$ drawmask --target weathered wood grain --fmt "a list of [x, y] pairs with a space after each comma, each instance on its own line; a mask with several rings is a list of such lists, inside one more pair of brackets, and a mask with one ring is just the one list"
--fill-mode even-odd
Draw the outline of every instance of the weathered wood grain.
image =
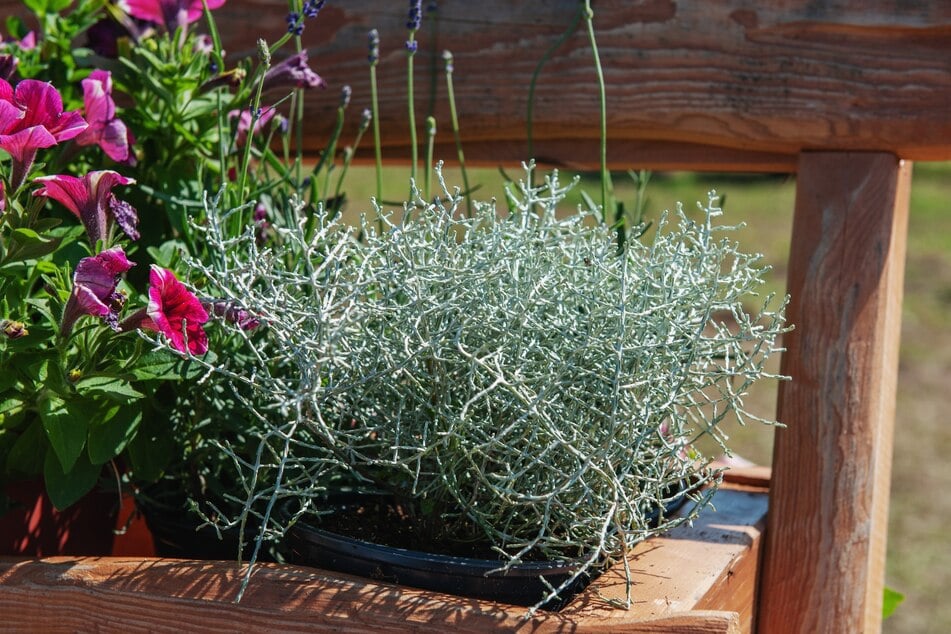
[[780, 386], [778, 418], [788, 426], [777, 431], [773, 468], [772, 492], [761, 594], [760, 632], [874, 632], [880, 625], [904, 262], [911, 165], [885, 153], [804, 153], [801, 158], [787, 288], [792, 298], [787, 316], [797, 329], [786, 336], [782, 372], [794, 378]]
[[[951, 5], [944, 0], [901, 2], [894, 0], [764, 0], [756, 3], [734, 0], [603, 0], [594, 4], [596, 29], [607, 86], [611, 162], [618, 167], [793, 170], [800, 150], [887, 150], [912, 160], [951, 159]], [[425, 17], [415, 61], [418, 129], [431, 110], [439, 122], [437, 158], [454, 161], [441, 53], [448, 48], [455, 56], [455, 87], [467, 157], [474, 162], [494, 164], [526, 160], [525, 123], [529, 80], [543, 54], [571, 24], [581, 4], [576, 0], [536, 0], [532, 2], [441, 0], [436, 13]], [[362, 109], [370, 105], [366, 35], [372, 27], [380, 30], [381, 54], [379, 67], [381, 119], [386, 155], [406, 160], [408, 139], [406, 97], [406, 4], [365, 0], [329, 1], [316, 19], [308, 21], [302, 38], [314, 68], [328, 81], [329, 89], [308, 94], [307, 144], [312, 152], [322, 148], [333, 123], [339, 92], [345, 83], [353, 88], [349, 122], [341, 142], [350, 143]], [[578, 28], [554, 54], [539, 78], [535, 115], [536, 157], [551, 163], [589, 167], [597, 164], [598, 100], [592, 53], [584, 30]], [[215, 12], [229, 60], [254, 54], [257, 37], [273, 42], [285, 32], [286, 5], [268, 0], [232, 0]], [[0, 0], [4, 13], [24, 10], [18, 0]]]
[[[919, 2], [774, 0], [752, 3], [729, 0], [608, 0], [594, 4], [598, 42], [607, 83], [611, 162], [620, 167], [739, 167], [766, 170], [794, 166], [796, 153], [805, 149], [889, 150], [906, 159], [951, 159], [951, 5], [941, 0]], [[419, 129], [432, 101], [443, 145], [437, 156], [453, 161], [440, 53], [449, 48], [455, 56], [455, 85], [467, 157], [491, 163], [526, 159], [525, 122], [529, 79], [543, 53], [571, 23], [580, 3], [575, 0], [538, 0], [531, 2], [442, 0], [432, 29], [425, 23], [415, 64]], [[393, 155], [406, 156], [405, 51], [404, 5], [365, 0], [330, 2], [303, 35], [315, 67], [329, 82], [331, 89], [311, 96], [308, 141], [317, 149], [333, 123], [329, 112], [343, 83], [353, 86], [351, 124], [369, 101], [366, 61], [366, 31], [377, 27], [381, 34], [380, 83], [384, 141]], [[538, 85], [535, 117], [536, 157], [562, 164], [597, 164], [598, 106], [594, 67], [586, 34], [578, 29], [545, 66]], [[242, 0], [221, 15], [228, 46], [235, 55], [247, 53], [255, 37], [276, 38], [284, 29], [283, 10], [264, 0]]]
[[767, 504], [765, 492], [732, 491], [726, 488], [715, 495], [716, 512], [708, 509], [693, 526], [682, 526], [666, 536], [640, 544], [629, 556], [635, 582], [633, 608], [627, 611], [610, 607], [601, 597], [624, 597], [623, 573], [620, 568], [609, 570], [562, 612], [524, 619], [526, 609], [384, 584], [303, 567], [266, 564], [259, 566], [240, 605], [233, 602], [241, 572], [234, 563], [132, 558], [52, 558], [40, 560], [0, 560], [0, 614], [8, 615], [4, 624], [15, 630], [52, 632], [109, 630], [171, 632], [200, 631], [365, 632], [381, 631], [452, 632], [514, 631], [537, 632], [637, 632], [670, 631], [701, 634], [750, 632], [751, 622], [741, 614], [751, 602], [759, 545]]

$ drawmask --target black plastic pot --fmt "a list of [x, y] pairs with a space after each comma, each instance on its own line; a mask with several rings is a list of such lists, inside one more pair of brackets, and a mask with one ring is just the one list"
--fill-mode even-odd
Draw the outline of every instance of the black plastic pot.
[[[219, 537], [213, 527], [209, 526], [200, 527], [200, 521], [196, 518], [179, 513], [149, 508], [144, 508], [139, 505], [152, 536], [156, 555], [162, 557], [207, 560], [229, 560], [236, 559], [238, 550], [238, 540], [235, 532], [225, 532]], [[247, 546], [245, 555], [249, 554]]]
[[[187, 511], [184, 497], [153, 488], [147, 495], [138, 497], [136, 503], [152, 536], [155, 553], [160, 557], [206, 560], [236, 560], [239, 544], [239, 531], [237, 527], [217, 532], [214, 527], [206, 524], [194, 513]], [[258, 523], [251, 522], [246, 526], [242, 558], [247, 560], [252, 554], [259, 527]], [[259, 553], [259, 561], [274, 561], [273, 546], [269, 545]]]
[[[291, 562], [364, 577], [379, 581], [474, 598], [527, 606], [535, 605], [549, 590], [542, 578], [556, 589], [577, 570], [580, 564], [574, 561], [528, 562], [514, 565], [504, 571], [499, 570], [505, 563], [497, 559], [483, 559], [439, 554], [377, 544], [342, 535], [299, 521], [286, 534], [284, 544], [286, 558]], [[544, 609], [557, 610], [590, 582], [590, 577], [583, 575], [561, 594], [561, 599], [544, 604]], [[681, 495], [665, 508], [668, 515], [684, 504], [686, 497]]]
[[[452, 594], [519, 605], [535, 605], [548, 591], [538, 577], [544, 577], [553, 587], [558, 587], [578, 568], [575, 562], [532, 562], [514, 565], [504, 572], [497, 570], [503, 565], [502, 561], [443, 555], [380, 545], [340, 535], [307, 524], [297, 523], [287, 534], [285, 544], [289, 550], [288, 559], [298, 563], [369, 578], [375, 580]], [[581, 590], [588, 582], [579, 580], [565, 595], [571, 595]], [[556, 609], [561, 605], [547, 605], [548, 609]]]

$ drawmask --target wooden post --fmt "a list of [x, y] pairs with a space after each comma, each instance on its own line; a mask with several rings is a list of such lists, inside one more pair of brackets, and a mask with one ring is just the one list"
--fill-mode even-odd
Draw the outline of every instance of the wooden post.
[[805, 152], [800, 155], [788, 290], [792, 298], [788, 316], [796, 330], [787, 336], [782, 371], [793, 379], [781, 385], [777, 418], [789, 427], [777, 431], [758, 625], [760, 632], [870, 632], [880, 630], [891, 457], [911, 165], [887, 153]]

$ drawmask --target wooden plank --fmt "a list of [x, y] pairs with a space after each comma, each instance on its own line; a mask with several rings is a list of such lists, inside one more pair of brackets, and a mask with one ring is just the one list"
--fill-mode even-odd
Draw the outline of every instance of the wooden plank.
[[[634, 602], [629, 612], [632, 617], [652, 619], [687, 610], [705, 609], [726, 610], [741, 613], [740, 629], [745, 632], [751, 631], [757, 564], [767, 508], [767, 495], [763, 492], [757, 493], [726, 488], [717, 493], [714, 503], [717, 512], [705, 512], [690, 526], [681, 526], [668, 534], [637, 545], [629, 558], [635, 585], [632, 591]], [[622, 566], [615, 566], [595, 581], [583, 597], [572, 602], [561, 614], [589, 619], [597, 615], [609, 616], [610, 609], [605, 606], [603, 598], [623, 600], [626, 592]]]
[[[36, 560], [0, 559], [0, 613], [13, 616], [8, 625], [33, 631], [88, 631], [122, 626], [124, 631], [181, 632], [201, 627], [202, 631], [252, 630], [361, 632], [365, 631], [480, 632], [489, 630], [539, 632], [646, 632], [657, 631], [738, 633], [749, 631], [749, 621], [740, 619], [753, 597], [747, 590], [723, 593], [718, 590], [725, 583], [733, 589], [752, 588], [756, 580], [740, 578], [754, 571], [760, 536], [767, 504], [767, 494], [725, 489], [715, 494], [716, 511], [705, 512], [692, 526], [682, 526], [666, 536], [639, 545], [629, 558], [635, 577], [634, 607], [628, 611], [610, 607], [600, 596], [623, 597], [623, 572], [618, 568], [608, 571], [562, 612], [524, 619], [527, 609], [384, 584], [304, 567], [264, 564], [258, 567], [243, 601], [236, 605], [233, 601], [241, 572], [234, 563], [137, 558], [85, 558], [65, 557]], [[708, 598], [713, 589], [719, 598]]]
[[[900, 2], [893, 0], [764, 0], [754, 3], [731, 0], [605, 0], [594, 3], [598, 42], [606, 75], [611, 159], [619, 167], [758, 169], [791, 168], [802, 149], [887, 150], [914, 160], [951, 160], [951, 4], [943, 0]], [[433, 105], [442, 144], [436, 158], [454, 161], [441, 53], [448, 48], [455, 54], [455, 88], [468, 159], [495, 164], [526, 160], [525, 123], [529, 80], [543, 54], [572, 23], [580, 5], [579, 0], [536, 0], [532, 2], [441, 0], [433, 25], [427, 14], [415, 60], [418, 130]], [[308, 21], [302, 38], [314, 68], [328, 81], [329, 89], [308, 94], [307, 143], [311, 151], [321, 150], [334, 123], [334, 113], [344, 83], [353, 87], [350, 118], [341, 143], [351, 143], [360, 111], [370, 105], [366, 37], [370, 28], [380, 29], [381, 56], [378, 70], [383, 138], [389, 156], [406, 159], [408, 138], [406, 98], [406, 4], [361, 0], [329, 1], [316, 20]], [[597, 165], [595, 143], [599, 133], [597, 87], [588, 37], [580, 28], [559, 48], [544, 69], [538, 85], [535, 115], [536, 156], [564, 164]], [[254, 54], [257, 37], [274, 42], [285, 32], [285, 5], [268, 0], [231, 0], [215, 12], [229, 62]], [[0, 0], [4, 13], [25, 13], [20, 0]]]
[[[732, 0], [646, 1], [607, 0], [594, 4], [598, 41], [606, 76], [612, 146], [634, 141], [659, 141], [793, 155], [804, 149], [892, 150], [908, 159], [951, 159], [951, 5], [941, 0], [898, 3], [891, 0], [827, 2], [772, 0], [749, 5]], [[426, 25], [419, 34], [420, 50], [415, 60], [419, 130], [427, 112], [432, 73], [435, 68], [435, 115], [440, 124], [439, 138], [450, 139], [440, 52], [447, 47], [455, 53], [455, 85], [464, 140], [487, 142], [466, 151], [470, 157], [494, 162], [526, 159], [525, 144], [497, 145], [504, 141], [524, 141], [528, 83], [540, 57], [574, 19], [578, 0], [538, 0], [531, 2], [445, 0], [439, 3], [435, 34]], [[365, 43], [367, 30], [378, 27], [381, 35], [380, 88], [384, 141], [404, 157], [407, 137], [405, 90], [405, 7], [364, 0], [329, 3], [303, 37], [316, 67], [332, 88], [312, 98], [313, 143], [323, 139], [333, 123], [328, 111], [343, 83], [352, 84], [354, 114], [369, 104]], [[597, 86], [587, 37], [580, 29], [559, 49], [544, 70], [536, 95], [535, 130], [538, 156], [570, 157], [579, 147], [598, 138]], [[243, 0], [221, 15], [233, 53], [248, 52], [255, 37], [274, 38], [284, 30], [283, 14], [265, 0]], [[706, 162], [701, 154], [684, 157], [682, 168]], [[621, 153], [617, 160], [626, 164], [632, 158]], [[450, 161], [454, 152], [439, 154]]]
[[[622, 150], [629, 142], [664, 142], [643, 147], [643, 162], [691, 168], [710, 164], [703, 151], [690, 152], [669, 165], [670, 144], [730, 148], [736, 156], [720, 158], [725, 168], [747, 151], [794, 156], [803, 149], [890, 150], [905, 158], [926, 160], [951, 159], [951, 5], [943, 0], [897, 3], [892, 0], [819, 2], [812, 0], [768, 0], [751, 5], [734, 0], [644, 1], [605, 0], [594, 3], [598, 41], [608, 83], [610, 146], [619, 167], [626, 167], [641, 154]], [[448, 47], [455, 55], [455, 85], [463, 136], [470, 159], [498, 163], [528, 158], [524, 140], [528, 83], [541, 55], [571, 23], [580, 3], [575, 0], [538, 0], [531, 2], [442, 0], [439, 4], [435, 31], [424, 25], [415, 64], [419, 129], [427, 112], [432, 84], [440, 139], [450, 140], [440, 53]], [[406, 157], [406, 103], [405, 6], [368, 0], [329, 3], [303, 35], [314, 65], [330, 84], [330, 90], [310, 96], [309, 142], [318, 149], [334, 121], [329, 113], [343, 84], [353, 86], [351, 125], [370, 102], [366, 64], [366, 31], [376, 27], [381, 33], [380, 88], [384, 142], [400, 156]], [[535, 116], [536, 155], [567, 161], [598, 138], [597, 88], [587, 36], [580, 29], [559, 49], [544, 70], [538, 86]], [[256, 37], [274, 40], [285, 28], [283, 12], [267, 0], [240, 0], [219, 11], [229, 50], [236, 55], [249, 52]], [[579, 157], [589, 166], [597, 163], [594, 152]], [[452, 161], [456, 154], [445, 149], [437, 156]]]
[[789, 427], [777, 431], [773, 467], [772, 494], [761, 593], [760, 632], [873, 632], [880, 627], [892, 438], [897, 374], [904, 261], [911, 166], [886, 153], [804, 153], [801, 158], [788, 281], [792, 301], [787, 316], [797, 329], [786, 336], [782, 371], [793, 379], [780, 385], [778, 419]]

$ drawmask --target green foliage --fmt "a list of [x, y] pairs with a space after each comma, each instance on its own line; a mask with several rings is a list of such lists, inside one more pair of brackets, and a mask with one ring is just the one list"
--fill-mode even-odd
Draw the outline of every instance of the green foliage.
[[884, 588], [883, 607], [883, 611], [882, 615], [883, 619], [886, 619], [893, 615], [893, 614], [901, 603], [905, 600], [905, 596], [901, 593], [887, 586]]
[[[225, 61], [213, 20], [204, 24], [214, 37], [206, 38], [199, 23], [167, 33], [165, 26], [143, 27], [113, 3], [102, 0], [29, 0], [25, 6], [35, 14], [34, 35], [20, 18], [8, 17], [2, 51], [15, 57], [17, 80], [37, 79], [56, 89], [65, 109], [89, 117], [84, 79], [107, 70], [111, 87], [109, 111], [129, 132], [130, 158], [113, 160], [102, 143], [80, 144], [77, 137], [37, 151], [36, 160], [20, 166], [23, 178], [13, 181], [17, 161], [1, 155], [5, 208], [0, 218], [0, 478], [43, 474], [55, 504], [68, 505], [95, 483], [104, 465], [127, 470], [126, 478], [153, 483], [169, 470], [185, 472], [196, 447], [232, 425], [214, 423], [223, 415], [189, 399], [207, 367], [243, 344], [243, 338], [211, 333], [214, 348], [201, 361], [170, 352], [162, 339], [150, 348], [137, 333], [151, 298], [143, 291], [150, 264], [181, 273], [182, 254], [204, 259], [209, 253], [192, 228], [204, 222], [201, 199], [205, 191], [224, 191], [229, 204], [243, 208], [228, 230], [239, 231], [252, 224], [252, 213], [271, 215], [293, 196], [310, 196], [307, 211], [316, 210], [324, 191], [322, 173], [305, 174], [299, 167], [302, 156], [282, 121], [300, 119], [301, 97], [286, 101], [294, 86], [262, 96], [262, 82], [279, 47], [291, 40], [287, 35], [260, 57]], [[139, 239], [131, 241], [114, 225], [100, 240], [89, 239], [74, 215], [57, 203], [34, 195], [36, 177], [58, 175], [81, 176], [107, 168], [136, 182], [115, 195], [139, 211]], [[79, 299], [81, 290], [75, 278], [78, 263], [118, 246], [128, 253], [135, 266], [102, 302], [110, 302], [108, 319], [96, 317]], [[277, 113], [269, 126], [254, 126], [264, 106]], [[110, 200], [97, 202], [108, 224], [115, 225]], [[335, 167], [335, 151], [328, 152], [321, 168], [328, 173]], [[261, 200], [258, 210], [243, 205], [249, 192]], [[181, 405], [185, 413], [171, 412], [159, 401]], [[210, 403], [235, 410], [234, 403], [212, 399]], [[250, 122], [239, 117], [242, 110], [251, 112]], [[114, 41], [102, 41], [103, 32], [115, 35]], [[233, 176], [242, 187], [227, 186]], [[272, 149], [282, 145], [283, 157]]]

